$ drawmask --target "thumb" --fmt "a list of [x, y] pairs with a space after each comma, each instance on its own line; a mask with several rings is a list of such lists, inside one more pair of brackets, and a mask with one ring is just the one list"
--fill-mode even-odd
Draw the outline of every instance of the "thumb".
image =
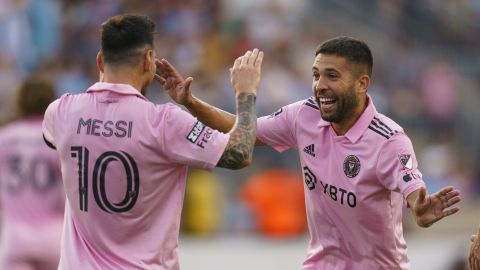
[[470, 239], [472, 243], [473, 242], [474, 242], [477, 236], [478, 235], [472, 235]]
[[422, 204], [424, 204], [426, 200], [426, 189], [423, 187], [421, 187], [419, 191], [419, 194], [417, 198], [417, 203]]
[[185, 81], [185, 89], [186, 91], [190, 91], [190, 86], [192, 82], [194, 79], [192, 77], [188, 77]]

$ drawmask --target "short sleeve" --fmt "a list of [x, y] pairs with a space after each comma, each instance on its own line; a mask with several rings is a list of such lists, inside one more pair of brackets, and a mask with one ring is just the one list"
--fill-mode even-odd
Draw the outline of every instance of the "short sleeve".
[[218, 131], [206, 126], [188, 113], [182, 110], [178, 107], [170, 104], [164, 118], [164, 124], [162, 144], [166, 155], [169, 160], [175, 163], [183, 164], [210, 170], [214, 168], [220, 159], [228, 143], [230, 135]]
[[49, 105], [45, 113], [42, 126], [43, 135], [44, 139], [48, 146], [54, 148], [56, 147], [55, 136], [54, 137], [55, 124], [57, 121], [57, 112], [60, 100], [57, 99]]
[[406, 134], [402, 133], [398, 133], [385, 142], [379, 154], [377, 166], [377, 175], [381, 183], [388, 189], [394, 191], [400, 191], [405, 198], [414, 191], [425, 186], [425, 184], [422, 179], [422, 175], [418, 168], [418, 163], [413, 148], [412, 144]]
[[268, 116], [260, 117], [257, 122], [257, 138], [264, 143], [273, 147], [276, 151], [282, 152], [288, 149], [296, 147], [295, 122], [299, 111], [304, 101], [300, 101], [283, 107]]

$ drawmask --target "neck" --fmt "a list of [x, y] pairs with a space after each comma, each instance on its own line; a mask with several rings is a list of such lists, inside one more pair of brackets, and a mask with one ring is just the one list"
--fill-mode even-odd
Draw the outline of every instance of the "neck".
[[105, 69], [102, 82], [110, 83], [115, 84], [127, 84], [133, 86], [137, 91], [142, 92], [141, 90], [143, 86], [143, 81], [141, 77], [142, 76], [135, 75], [136, 71], [132, 69], [119, 69], [114, 71]]
[[342, 136], [344, 135], [350, 130], [360, 117], [366, 108], [367, 106], [367, 98], [365, 97], [366, 98], [362, 98], [357, 107], [351, 114], [350, 116], [345, 117], [344, 121], [340, 123], [332, 123], [332, 126], [334, 130], [338, 136]]

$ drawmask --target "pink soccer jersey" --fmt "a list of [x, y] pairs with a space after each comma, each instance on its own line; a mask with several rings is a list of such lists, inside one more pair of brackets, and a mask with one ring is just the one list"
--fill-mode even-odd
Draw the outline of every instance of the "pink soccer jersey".
[[259, 118], [257, 128], [257, 137], [262, 141], [280, 151], [290, 148], [298, 148], [304, 180], [304, 187], [308, 222], [311, 239], [302, 269], [307, 270], [327, 269], [331, 270], [362, 269], [376, 270], [395, 269], [409, 269], [406, 244], [403, 237], [402, 220], [402, 207], [406, 202], [405, 198], [412, 192], [424, 185], [417, 164], [411, 142], [400, 126], [385, 116], [377, 112], [370, 98], [366, 109], [351, 129], [343, 136], [337, 136], [330, 123], [321, 119], [318, 106], [313, 97], [287, 106], [269, 116]]
[[177, 253], [180, 216], [183, 203], [188, 165], [211, 170], [218, 163], [230, 136], [206, 127], [189, 114], [173, 104], [154, 105], [130, 85], [102, 83], [96, 83], [88, 89], [86, 93], [75, 95], [65, 95], [51, 104], [46, 112], [43, 129], [45, 140], [57, 149], [61, 160], [63, 180], [67, 197], [64, 231], [59, 269], [105, 270], [130, 269], [180, 269]]
[[62, 230], [65, 199], [60, 174], [60, 164], [57, 153], [46, 146], [42, 138], [42, 118], [29, 118], [11, 123], [0, 130], [0, 193], [1, 213], [0, 260], [0, 269], [19, 269], [23, 264], [33, 261], [40, 263], [48, 269], [57, 266], [60, 252], [60, 238]]

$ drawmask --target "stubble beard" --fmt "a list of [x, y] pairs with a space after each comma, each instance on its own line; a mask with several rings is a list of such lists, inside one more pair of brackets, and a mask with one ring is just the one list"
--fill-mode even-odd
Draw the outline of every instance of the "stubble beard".
[[333, 123], [340, 124], [350, 117], [354, 114], [356, 108], [358, 107], [359, 101], [356, 95], [354, 87], [350, 86], [347, 90], [345, 94], [341, 96], [337, 96], [337, 106], [334, 112], [330, 113], [325, 113], [322, 109], [320, 103], [320, 113], [323, 120]]

